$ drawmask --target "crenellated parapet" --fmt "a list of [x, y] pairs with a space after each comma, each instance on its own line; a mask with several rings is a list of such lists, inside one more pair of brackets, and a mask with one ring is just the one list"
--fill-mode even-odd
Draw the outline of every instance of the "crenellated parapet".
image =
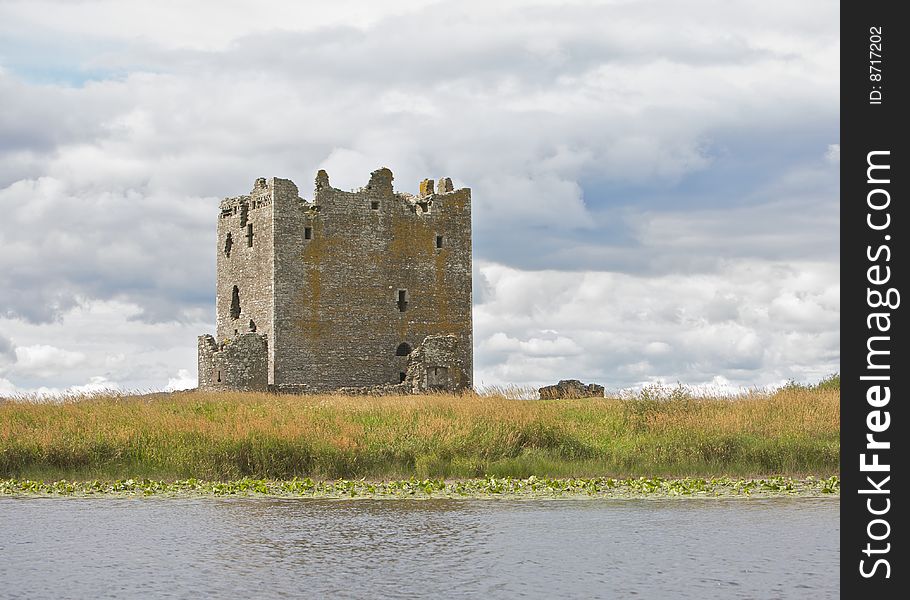
[[347, 210], [355, 211], [365, 208], [381, 212], [387, 208], [393, 210], [397, 207], [404, 209], [414, 215], [423, 216], [434, 214], [434, 205], [438, 207], [447, 200], [454, 208], [470, 211], [470, 188], [455, 189], [451, 178], [443, 177], [437, 180], [425, 179], [418, 183], [418, 195], [402, 192], [396, 192], [393, 185], [394, 177], [390, 169], [383, 167], [372, 172], [368, 183], [363, 187], [350, 191], [345, 191], [331, 186], [329, 176], [325, 170], [320, 170], [315, 178], [314, 198], [312, 202], [302, 201], [310, 208], [316, 207], [316, 212], [321, 207], [328, 205], [341, 205]]
[[[271, 206], [277, 197], [294, 200], [305, 207], [311, 207], [329, 201], [349, 200], [354, 201], [358, 198], [390, 198], [397, 199], [408, 206], [419, 215], [427, 213], [426, 205], [431, 205], [436, 198], [453, 193], [463, 194], [470, 198], [470, 188], [455, 189], [450, 178], [428, 179], [419, 182], [417, 195], [394, 191], [393, 183], [394, 177], [390, 169], [384, 167], [372, 172], [367, 186], [348, 192], [331, 186], [329, 176], [325, 170], [319, 170], [315, 179], [314, 199], [310, 201], [298, 196], [298, 188], [291, 180], [278, 178], [257, 178], [249, 194], [224, 198], [219, 205], [220, 218], [239, 216], [244, 226], [250, 211]], [[425, 210], [413, 210], [415, 206], [422, 206]]]
[[298, 188], [291, 180], [272, 177], [268, 179], [264, 178], [257, 178], [250, 193], [245, 195], [225, 198], [219, 203], [220, 218], [226, 218], [239, 215], [245, 227], [248, 212], [271, 206], [277, 197], [291, 197], [303, 201], [298, 196]]

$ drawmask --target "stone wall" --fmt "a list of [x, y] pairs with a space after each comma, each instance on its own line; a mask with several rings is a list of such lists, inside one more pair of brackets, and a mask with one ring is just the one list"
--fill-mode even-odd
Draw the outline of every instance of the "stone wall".
[[406, 373], [405, 383], [410, 386], [412, 394], [427, 391], [461, 391], [471, 387], [470, 365], [465, 362], [465, 353], [460, 346], [461, 342], [457, 335], [433, 335], [426, 338], [412, 353], [408, 358], [408, 367]]
[[394, 192], [392, 171], [385, 168], [374, 171], [366, 187], [349, 193], [332, 187], [324, 170], [317, 174], [313, 201], [301, 199], [292, 181], [275, 178], [257, 180], [251, 194], [223, 200], [218, 226], [217, 337], [221, 342], [251, 331], [268, 335], [268, 383], [278, 391], [311, 392], [358, 386], [397, 385], [410, 377], [408, 355], [429, 336], [454, 336], [452, 372], [435, 371], [429, 376], [432, 384], [445, 380], [460, 389], [472, 386], [472, 285], [471, 196], [469, 188], [455, 190], [449, 178], [420, 181], [418, 196]]
[[338, 392], [356, 395], [376, 395], [409, 394], [444, 391], [449, 392], [457, 392], [469, 389], [471, 379], [457, 335], [432, 335], [425, 338], [406, 358], [405, 376], [403, 381], [397, 384], [384, 384], [369, 386], [339, 388]]
[[269, 366], [267, 336], [255, 333], [243, 333], [219, 344], [211, 335], [198, 336], [198, 358], [199, 388], [211, 390], [235, 390], [266, 391], [269, 386], [268, 380]]
[[[282, 191], [287, 187], [292, 187], [296, 198], [296, 188], [291, 181], [259, 178], [249, 195], [228, 198], [221, 202], [217, 230], [216, 332], [218, 342], [223, 342], [250, 331], [273, 337], [274, 296], [273, 291], [274, 255], [273, 210], [275, 189]], [[269, 383], [273, 381], [271, 354], [275, 348], [270, 348]]]
[[275, 380], [278, 389], [292, 391], [323, 391], [349, 386], [369, 386], [400, 382], [407, 372], [407, 354], [398, 350], [404, 344], [409, 352], [429, 335], [454, 334], [459, 338], [459, 363], [465, 365], [469, 387], [472, 368], [471, 265], [470, 189], [453, 190], [450, 180], [442, 180], [442, 194], [424, 182], [424, 196], [394, 193], [390, 169], [375, 170], [366, 187], [350, 193], [332, 187], [324, 170], [317, 175], [314, 202], [275, 199], [275, 236], [278, 241], [275, 258]]
[[561, 380], [556, 384], [539, 388], [538, 392], [541, 399], [569, 399], [588, 398], [592, 397], [603, 398], [605, 390], [603, 386], [593, 383], [589, 384], [585, 384], [578, 380]]

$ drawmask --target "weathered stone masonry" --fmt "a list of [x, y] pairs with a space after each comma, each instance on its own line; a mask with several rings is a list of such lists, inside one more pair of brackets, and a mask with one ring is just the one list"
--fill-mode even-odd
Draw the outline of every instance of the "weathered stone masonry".
[[[324, 170], [317, 174], [313, 201], [301, 199], [293, 182], [281, 178], [258, 179], [250, 194], [222, 200], [219, 214], [216, 301], [217, 337], [201, 336], [199, 343], [199, 388], [269, 389], [294, 393], [389, 385], [407, 391], [464, 389], [472, 386], [471, 241], [471, 189], [454, 190], [450, 178], [422, 181], [417, 196], [393, 192], [391, 170], [383, 168], [373, 172], [366, 187], [349, 193], [332, 187]], [[258, 370], [265, 364], [264, 379]]]
[[244, 333], [219, 344], [211, 335], [199, 336], [198, 358], [199, 366], [199, 386], [212, 389], [265, 390], [268, 385], [268, 356], [266, 336], [253, 333]]

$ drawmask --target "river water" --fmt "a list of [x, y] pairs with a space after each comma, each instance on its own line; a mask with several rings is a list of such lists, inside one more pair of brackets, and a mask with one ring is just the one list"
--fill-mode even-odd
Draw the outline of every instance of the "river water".
[[836, 499], [660, 500], [384, 500], [104, 498], [100, 499], [0, 498], [0, 598], [563, 598], [835, 598], [838, 594], [839, 509]]

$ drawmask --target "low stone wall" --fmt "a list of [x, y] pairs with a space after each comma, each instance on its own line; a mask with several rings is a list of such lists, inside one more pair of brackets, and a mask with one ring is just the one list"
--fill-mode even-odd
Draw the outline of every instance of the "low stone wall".
[[[198, 356], [199, 390], [229, 390], [272, 391], [286, 393], [309, 393], [320, 386], [304, 385], [289, 387], [268, 386], [268, 344], [266, 334], [245, 333], [219, 343], [210, 334], [198, 337]], [[430, 335], [408, 355], [405, 377], [401, 383], [359, 387], [345, 387], [335, 391], [339, 393], [354, 395], [395, 395], [423, 393], [436, 391], [457, 392], [470, 388], [469, 366], [459, 358], [466, 355], [459, 347], [459, 338], [455, 335]]]
[[467, 366], [458, 360], [463, 354], [458, 349], [459, 339], [456, 335], [430, 335], [409, 354], [404, 384], [410, 387], [412, 394], [430, 391], [462, 391], [470, 387], [471, 376], [466, 370]]
[[268, 391], [268, 343], [266, 335], [254, 333], [245, 333], [218, 344], [212, 335], [198, 336], [198, 354], [199, 390], [227, 390]]
[[471, 379], [466, 370], [468, 366], [460, 362], [459, 341], [456, 335], [432, 335], [426, 337], [408, 356], [405, 378], [402, 383], [360, 387], [347, 387], [339, 389], [339, 393], [354, 395], [391, 395], [414, 394], [437, 391], [458, 392], [469, 388]]

